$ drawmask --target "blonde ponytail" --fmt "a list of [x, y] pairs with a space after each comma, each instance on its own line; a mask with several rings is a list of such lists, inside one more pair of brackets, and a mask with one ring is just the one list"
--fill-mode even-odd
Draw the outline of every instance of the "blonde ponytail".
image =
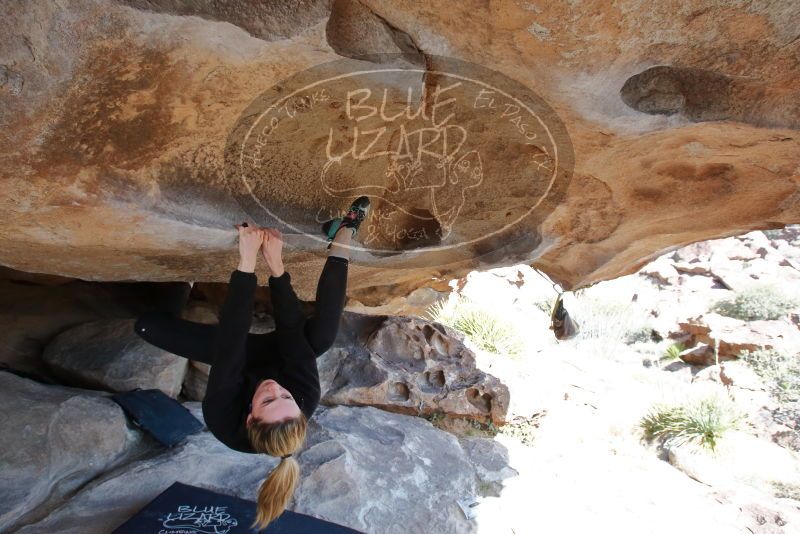
[[298, 418], [279, 423], [265, 423], [257, 420], [248, 425], [248, 434], [251, 445], [255, 451], [273, 456], [282, 457], [280, 461], [262, 484], [258, 492], [256, 518], [251, 528], [261, 530], [283, 513], [296, 488], [300, 473], [300, 465], [291, 455], [302, 447], [306, 435], [307, 423], [305, 416], [301, 414]]

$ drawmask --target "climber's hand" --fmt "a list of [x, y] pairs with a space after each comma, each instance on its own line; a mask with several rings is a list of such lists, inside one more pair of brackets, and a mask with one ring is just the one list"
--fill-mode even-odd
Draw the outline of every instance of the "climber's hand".
[[239, 250], [240, 258], [238, 270], [245, 272], [254, 272], [257, 260], [258, 252], [265, 238], [265, 231], [255, 226], [251, 225], [246, 226], [242, 225], [236, 225], [239, 235]]
[[265, 237], [261, 249], [262, 254], [268, 265], [272, 276], [277, 277], [281, 276], [284, 271], [282, 259], [282, 250], [283, 242], [281, 232], [275, 228], [265, 228]]

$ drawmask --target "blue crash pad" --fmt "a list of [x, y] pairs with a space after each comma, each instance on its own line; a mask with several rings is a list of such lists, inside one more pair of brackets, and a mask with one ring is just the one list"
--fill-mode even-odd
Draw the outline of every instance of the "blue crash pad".
[[157, 389], [144, 390], [138, 389], [130, 392], [115, 394], [110, 397], [118, 403], [137, 425], [150, 434], [159, 442], [169, 448], [182, 441], [189, 435], [199, 432], [203, 428], [203, 424], [178, 402]]
[[[255, 517], [255, 502], [176, 482], [152, 501], [134, 516], [114, 531], [114, 534], [233, 534], [256, 532], [250, 527]], [[261, 532], [265, 534], [364, 534], [355, 530], [310, 516], [286, 511]]]

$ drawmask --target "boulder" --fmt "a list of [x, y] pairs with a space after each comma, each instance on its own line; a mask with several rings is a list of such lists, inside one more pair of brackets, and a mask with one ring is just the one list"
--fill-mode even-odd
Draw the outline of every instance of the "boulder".
[[55, 337], [45, 348], [43, 359], [55, 374], [70, 384], [118, 392], [130, 391], [137, 388], [148, 389], [158, 389], [175, 398], [180, 392], [188, 360], [160, 349], [146, 342], [135, 333], [132, 319], [100, 320], [82, 324], [67, 330]]
[[42, 374], [48, 372], [40, 358], [45, 346], [60, 332], [86, 322], [102, 319], [130, 317], [160, 301], [166, 301], [175, 288], [173, 284], [158, 284], [138, 283], [132, 284], [104, 283], [93, 283], [80, 280], [55, 282], [51, 276], [27, 273], [0, 268], [0, 330], [3, 334], [0, 350], [0, 362], [16, 369]]
[[476, 368], [475, 354], [463, 344], [463, 336], [445, 326], [415, 318], [385, 317], [361, 318], [351, 315], [344, 321], [336, 346], [318, 360], [323, 393], [322, 402], [328, 404], [375, 406], [386, 410], [417, 415], [445, 414], [449, 416], [492, 421], [501, 425], [505, 420], [509, 404], [509, 389], [496, 378]]
[[727, 488], [732, 487], [735, 481], [731, 474], [715, 461], [711, 455], [693, 445], [686, 444], [682, 445], [674, 445], [667, 447], [669, 463], [690, 477], [704, 484], [717, 488]]
[[[798, 65], [793, 59], [799, 6], [788, 0], [705, 10], [688, 5], [655, 14], [646, 3], [627, 6], [622, 17], [614, 3], [602, 3], [590, 17], [555, 2], [439, 3], [309, 0], [295, 3], [191, 2], [172, 0], [30, 1], [4, 4], [0, 26], [0, 155], [0, 263], [21, 270], [94, 280], [226, 280], [236, 262], [235, 223], [248, 218], [262, 225], [282, 224], [287, 237], [287, 262], [301, 297], [311, 301], [324, 255], [317, 220], [346, 207], [356, 189], [372, 195], [376, 208], [361, 238], [370, 251], [360, 251], [349, 281], [352, 297], [368, 308], [480, 268], [533, 262], [567, 289], [634, 272], [657, 253], [695, 241], [799, 221], [797, 190]], [[444, 165], [427, 165], [421, 177], [387, 159], [362, 154], [373, 140], [351, 153], [365, 157], [325, 183], [327, 167], [327, 135], [341, 127], [352, 140], [355, 118], [340, 110], [345, 98], [307, 109], [303, 103], [322, 94], [297, 97], [306, 122], [286, 121], [281, 134], [265, 139], [272, 129], [260, 129], [253, 161], [265, 171], [247, 184], [226, 164], [227, 138], [262, 104], [290, 77], [324, 63], [368, 51], [406, 51], [414, 61], [413, 92], [450, 85], [439, 68], [441, 55], [480, 63], [508, 73], [519, 102], [535, 102], [536, 115], [522, 115], [520, 105], [497, 100], [479, 109], [507, 111], [479, 116], [477, 106], [458, 108], [472, 113], [448, 131], [468, 131], [471, 154], [463, 163], [480, 162], [484, 173], [467, 185], [455, 176], [439, 181]], [[387, 114], [371, 119], [363, 131], [388, 133], [373, 144], [382, 151], [419, 124]], [[370, 71], [385, 64], [375, 58], [351, 64]], [[430, 190], [455, 184], [432, 205]], [[401, 185], [409, 191], [396, 211], [392, 206]], [[419, 260], [436, 247], [460, 246], [435, 251], [437, 261]], [[597, 20], [620, 20], [598, 34]], [[521, 224], [499, 232], [524, 214]], [[743, 38], [760, 46], [739, 46]]]
[[[476, 490], [476, 470], [456, 438], [419, 418], [387, 413], [373, 408], [336, 407], [329, 409], [322, 406], [310, 423], [306, 446], [297, 458], [301, 465], [301, 479], [289, 509], [339, 523], [362, 531], [387, 533], [416, 532], [468, 533], [476, 531], [475, 525], [465, 519], [454, 500], [473, 495]], [[263, 477], [276, 465], [276, 459], [262, 455], [244, 454], [229, 450], [206, 431], [189, 437], [185, 443], [158, 455], [142, 459], [109, 473], [86, 487], [45, 519], [21, 529], [19, 534], [42, 534], [56, 531], [66, 534], [98, 534], [110, 532], [174, 482], [178, 481], [253, 500]], [[512, 473], [500, 462], [492, 466], [483, 465], [484, 476], [498, 480]], [[200, 403], [187, 403], [194, 415], [201, 417]]]
[[210, 365], [201, 362], [189, 361], [183, 384], [182, 394], [189, 400], [198, 401], [202, 401], [204, 397], [211, 367]]
[[8, 532], [15, 524], [21, 524], [45, 515], [65, 497], [99, 475], [125, 462], [144, 447], [141, 433], [130, 427], [122, 410], [116, 403], [98, 393], [56, 386], [48, 386], [5, 372], [0, 372], [0, 403], [4, 409], [0, 421], [0, 531]]
[[671, 260], [666, 256], [661, 256], [656, 260], [648, 264], [639, 271], [640, 274], [649, 278], [659, 286], [672, 285], [676, 283], [679, 275], [678, 271], [673, 265]]
[[668, 447], [670, 463], [696, 480], [718, 488], [729, 488], [737, 484], [743, 484], [771, 492], [773, 482], [796, 487], [800, 482], [800, 469], [792, 452], [775, 443], [738, 430], [730, 430], [719, 440], [717, 450], [712, 452], [692, 444], [675, 445]]
[[714, 350], [714, 348], [704, 343], [697, 343], [695, 346], [687, 348], [679, 354], [679, 358], [684, 362], [694, 365], [712, 365], [716, 360]]
[[753, 351], [763, 349], [770, 349], [783, 350], [793, 353], [800, 349], [800, 338], [797, 334], [797, 329], [787, 321], [769, 321], [765, 320], [751, 321], [745, 321], [720, 315], [711, 311], [679, 322], [680, 330], [690, 335], [690, 344], [704, 344], [717, 348], [719, 359], [736, 359], [743, 350]]
[[519, 473], [509, 466], [509, 454], [505, 447], [498, 441], [489, 439], [472, 437], [465, 437], [460, 440], [463, 448], [475, 468], [480, 483], [489, 486], [495, 495], [499, 495], [504, 480], [513, 477]]
[[678, 262], [673, 264], [673, 267], [679, 272], [689, 274], [712, 276], [713, 274], [710, 270], [710, 266], [707, 262], [697, 261], [695, 262]]
[[724, 384], [732, 387], [754, 391], [763, 391], [766, 387], [761, 379], [750, 366], [743, 362], [734, 361], [724, 362], [720, 364], [720, 378]]
[[481, 479], [498, 482], [515, 475], [502, 451], [481, 441], [491, 453], [491, 459], [483, 458], [478, 468], [472, 465], [468, 454], [453, 435], [437, 429], [424, 419], [388, 413], [372, 408], [335, 407], [324, 411], [313, 419], [320, 428], [312, 431], [308, 449], [302, 454], [303, 475], [292, 509], [299, 512], [315, 515], [366, 532], [401, 534], [408, 532], [467, 533], [477, 532], [477, 526], [466, 519], [457, 504], [458, 499], [474, 497], [478, 493], [477, 480]]

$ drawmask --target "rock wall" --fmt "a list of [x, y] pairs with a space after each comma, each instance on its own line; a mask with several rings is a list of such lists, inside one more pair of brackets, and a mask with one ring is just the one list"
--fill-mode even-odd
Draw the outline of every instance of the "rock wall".
[[[542, 99], [563, 134], [561, 156], [558, 186], [543, 192], [520, 181], [527, 171], [524, 148], [505, 138], [499, 122], [474, 128], [479, 156], [458, 161], [483, 165], [483, 182], [461, 183], [444, 196], [451, 205], [470, 186], [469, 194], [447, 209], [405, 199], [405, 215], [371, 222], [384, 230], [416, 218], [426, 222], [417, 230], [439, 236], [429, 242], [407, 234], [382, 252], [360, 251], [350, 277], [351, 295], [366, 306], [376, 306], [420, 287], [440, 288], [442, 282], [477, 268], [532, 262], [569, 288], [633, 272], [664, 251], [696, 241], [800, 221], [800, 138], [800, 40], [796, 37], [800, 6], [796, 1], [711, 4], [700, 0], [655, 6], [631, 0], [587, 5], [515, 1], [398, 3], [373, 0], [231, 3], [166, 0], [69, 0], [57, 3], [37, 0], [0, 4], [0, 200], [0, 264], [20, 270], [96, 280], [186, 280], [225, 281], [236, 264], [234, 224], [248, 218], [270, 225], [265, 209], [287, 223], [288, 261], [302, 299], [312, 300], [324, 246], [307, 237], [316, 214], [346, 207], [346, 196], [325, 198], [315, 184], [321, 168], [313, 157], [325, 136], [305, 127], [289, 133], [263, 154], [272, 165], [253, 191], [260, 208], [242, 202], [243, 186], [226, 172], [225, 145], [245, 110], [280, 81], [324, 62], [376, 52], [400, 53], [420, 73], [415, 88], [436, 88], [443, 56], [490, 67]], [[384, 164], [352, 166], [333, 178], [335, 186], [390, 188]], [[448, 240], [478, 240], [468, 248], [419, 262], [419, 252]], [[483, 239], [516, 213], [536, 205], [535, 212], [511, 233]], [[377, 208], [391, 201], [370, 189]], [[381, 59], [358, 62], [375, 68]]]

